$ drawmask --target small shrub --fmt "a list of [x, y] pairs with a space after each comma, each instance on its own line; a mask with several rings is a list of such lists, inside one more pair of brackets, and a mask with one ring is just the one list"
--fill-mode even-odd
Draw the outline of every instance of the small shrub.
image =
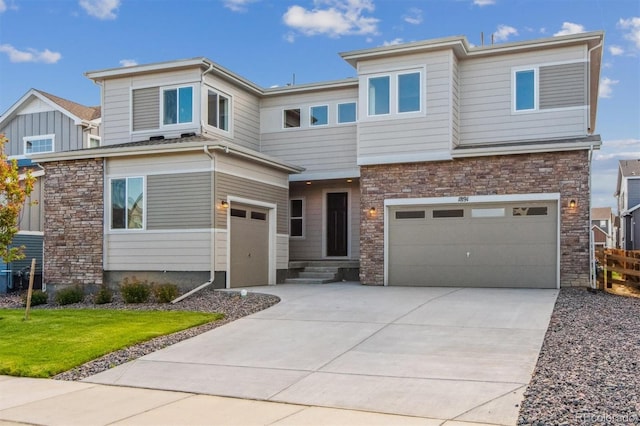
[[161, 303], [168, 303], [175, 299], [178, 295], [178, 287], [174, 284], [166, 283], [155, 286], [153, 290], [156, 302]]
[[125, 278], [120, 286], [120, 290], [123, 299], [125, 303], [144, 303], [148, 301], [151, 294], [151, 289], [147, 281], [139, 281], [134, 277], [130, 280], [129, 278]]
[[[32, 292], [31, 301], [31, 306], [35, 306], [45, 304], [47, 304], [48, 300], [48, 294], [40, 290], [35, 290]], [[27, 293], [25, 292], [23, 296], [23, 304], [26, 306]]]
[[56, 303], [60, 305], [65, 305], [82, 302], [84, 298], [84, 293], [83, 289], [79, 286], [75, 286], [73, 287], [65, 288], [57, 291], [54, 298]]
[[96, 294], [95, 293], [94, 302], [96, 304], [104, 304], [111, 303], [113, 300], [113, 292], [109, 287], [105, 285], [101, 285], [100, 288]]

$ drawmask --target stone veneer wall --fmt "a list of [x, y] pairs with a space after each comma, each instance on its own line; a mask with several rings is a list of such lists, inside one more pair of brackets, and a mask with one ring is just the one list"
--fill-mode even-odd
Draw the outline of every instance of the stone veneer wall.
[[[560, 229], [560, 286], [587, 286], [589, 282], [589, 213], [590, 199], [588, 150], [560, 152], [478, 157], [442, 162], [430, 162], [361, 166], [360, 190], [361, 189], [360, 279], [363, 284], [382, 285], [384, 280], [384, 200], [398, 198], [443, 197], [537, 193], [560, 193], [561, 224]], [[572, 199], [577, 200], [577, 207], [571, 210], [567, 203]], [[373, 217], [367, 211], [374, 206], [377, 212]]]
[[88, 159], [51, 162], [42, 164], [45, 170], [45, 183], [44, 206], [45, 212], [44, 235], [44, 278], [46, 283], [56, 285], [76, 284], [87, 286], [103, 284], [103, 159]]

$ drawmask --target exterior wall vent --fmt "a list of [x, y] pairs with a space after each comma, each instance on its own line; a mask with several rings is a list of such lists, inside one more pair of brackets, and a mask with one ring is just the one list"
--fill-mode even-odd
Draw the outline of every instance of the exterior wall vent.
[[194, 132], [190, 132], [186, 133], [182, 133], [181, 135], [181, 138], [184, 138], [196, 136], [196, 133]]
[[164, 140], [165, 138], [165, 137], [161, 135], [157, 136], [152, 136], [148, 139], [151, 141], [153, 141]]

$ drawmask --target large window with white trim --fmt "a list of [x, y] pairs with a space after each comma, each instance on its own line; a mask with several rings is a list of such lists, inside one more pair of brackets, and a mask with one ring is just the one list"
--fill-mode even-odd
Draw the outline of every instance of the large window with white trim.
[[163, 109], [163, 125], [168, 125], [190, 123], [193, 121], [193, 86], [186, 86], [184, 87], [167, 88], [163, 89], [162, 101]]
[[110, 184], [111, 216], [111, 229], [143, 229], [144, 223], [144, 177], [127, 177], [125, 178], [117, 178], [111, 179]]
[[399, 71], [384, 75], [376, 75], [368, 77], [366, 85], [367, 89], [366, 93], [367, 99], [367, 115], [370, 117], [385, 116], [386, 115], [391, 116], [409, 113], [419, 113], [423, 111], [424, 107], [424, 69], [415, 69]]
[[378, 77], [373, 77], [368, 79], [368, 115], [384, 115], [390, 113], [390, 76], [382, 76]]
[[50, 134], [48, 135], [29, 136], [23, 138], [24, 146], [24, 154], [27, 155], [32, 154], [54, 152], [54, 148], [55, 134]]
[[230, 113], [230, 98], [216, 91], [209, 89], [207, 92], [207, 123], [208, 125], [224, 131], [229, 131]]

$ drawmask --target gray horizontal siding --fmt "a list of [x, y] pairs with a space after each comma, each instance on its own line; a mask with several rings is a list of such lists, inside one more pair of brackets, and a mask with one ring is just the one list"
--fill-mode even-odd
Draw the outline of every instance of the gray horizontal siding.
[[17, 115], [10, 123], [0, 130], [9, 140], [6, 149], [7, 155], [24, 155], [24, 146], [23, 137], [52, 134], [55, 134], [54, 149], [56, 152], [73, 150], [83, 148], [83, 135], [82, 128], [74, 123], [72, 119], [58, 111], [47, 111], [33, 114]]
[[153, 129], [158, 129], [160, 124], [159, 114], [160, 108], [160, 91], [158, 87], [152, 87], [148, 88], [133, 90], [132, 94], [133, 116], [132, 118], [134, 131]]
[[557, 108], [586, 105], [586, 97], [587, 71], [585, 62], [540, 67], [539, 72], [539, 99], [540, 109], [544, 109]]
[[12, 241], [12, 246], [17, 247], [24, 246], [23, 252], [26, 256], [22, 259], [11, 262], [10, 267], [15, 275], [20, 270], [31, 266], [32, 259], [36, 258], [36, 273], [41, 273], [43, 262], [43, 235], [35, 235], [17, 234]]
[[628, 208], [632, 208], [640, 204], [640, 179], [628, 179]]
[[[229, 195], [265, 202], [277, 204], [277, 233], [288, 234], [288, 189], [268, 184], [223, 173], [217, 172], [215, 175], [215, 188], [216, 198], [221, 200], [226, 199]], [[227, 211], [224, 209], [216, 209], [215, 228], [227, 229]]]
[[150, 175], [147, 179], [147, 229], [151, 230], [164, 229], [198, 229], [211, 227], [211, 211], [212, 207], [211, 196], [211, 172], [206, 172], [159, 175]]

